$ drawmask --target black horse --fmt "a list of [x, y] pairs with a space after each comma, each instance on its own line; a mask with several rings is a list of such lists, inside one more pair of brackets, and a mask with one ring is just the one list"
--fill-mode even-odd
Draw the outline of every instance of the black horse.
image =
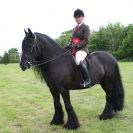
[[[29, 28], [27, 33], [25, 30], [26, 35], [22, 43], [22, 55], [20, 65], [22, 70], [26, 70], [32, 66], [34, 72], [40, 76], [40, 79], [44, 80], [48, 86], [53, 97], [55, 112], [51, 124], [60, 125], [64, 124], [64, 115], [60, 101], [60, 94], [63, 98], [64, 102], [67, 114], [68, 114], [68, 118], [67, 123], [63, 127], [70, 129], [77, 129], [80, 125], [78, 119], [74, 110], [71, 104], [69, 90], [73, 90], [80, 89], [80, 82], [82, 78], [77, 68], [72, 56], [70, 52], [60, 46], [53, 40], [45, 34], [37, 33], [33, 33]], [[117, 62], [114, 57], [110, 54], [106, 52], [100, 51], [92, 53], [85, 58], [88, 67], [92, 82], [92, 87], [96, 84], [100, 84], [106, 94], [106, 104], [104, 109], [101, 115], [100, 114], [100, 119], [107, 120], [105, 119], [110, 119], [114, 116], [114, 112], [122, 110], [124, 105], [124, 91], [118, 66]]]

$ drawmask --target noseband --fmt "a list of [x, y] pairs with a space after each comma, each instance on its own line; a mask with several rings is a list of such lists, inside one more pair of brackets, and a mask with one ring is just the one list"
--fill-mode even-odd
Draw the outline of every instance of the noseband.
[[36, 46], [39, 52], [40, 54], [41, 52], [39, 46], [38, 46], [36, 34], [34, 32], [34, 38], [35, 36], [33, 47], [31, 49], [31, 54]]

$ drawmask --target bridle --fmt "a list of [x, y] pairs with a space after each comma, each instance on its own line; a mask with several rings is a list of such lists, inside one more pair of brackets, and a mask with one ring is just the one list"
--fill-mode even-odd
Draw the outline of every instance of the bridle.
[[34, 43], [32, 47], [30, 52], [32, 53], [35, 47], [37, 46], [37, 48], [40, 54], [41, 52], [41, 51], [38, 45], [37, 40], [36, 34], [34, 32], [34, 37], [36, 38], [32, 40], [34, 40]]
[[[34, 61], [30, 60], [32, 61], [26, 60], [26, 62], [32, 67], [41, 66], [42, 65], [53, 61], [61, 57], [67, 53], [71, 51], [68, 50], [67, 51], [59, 55], [54, 58], [46, 60], [36, 61]], [[35, 40], [34, 38], [34, 43], [32, 47], [30, 53], [31, 51], [31, 55], [32, 55], [35, 47], [37, 47], [39, 53], [41, 53], [41, 50], [40, 50], [37, 42], [37, 38], [35, 33], [34, 32]], [[34, 64], [34, 63], [38, 63], [39, 64]]]

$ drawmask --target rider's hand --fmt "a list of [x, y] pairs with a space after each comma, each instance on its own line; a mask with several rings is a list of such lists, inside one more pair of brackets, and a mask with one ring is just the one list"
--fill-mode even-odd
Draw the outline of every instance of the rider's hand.
[[66, 46], [65, 49], [70, 50], [71, 49], [70, 44]]
[[70, 45], [71, 49], [76, 48], [76, 45], [74, 44], [72, 44]]

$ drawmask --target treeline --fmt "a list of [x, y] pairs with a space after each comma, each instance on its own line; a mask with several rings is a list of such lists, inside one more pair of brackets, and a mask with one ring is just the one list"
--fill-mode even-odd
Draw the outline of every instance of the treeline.
[[6, 50], [3, 55], [4, 56], [0, 56], [0, 64], [4, 64], [13, 63], [18, 63], [19, 61], [19, 57], [20, 59], [19, 53], [17, 48], [13, 48], [9, 49], [6, 53]]
[[[107, 51], [114, 55], [117, 59], [123, 59], [130, 60], [132, 59], [133, 61], [133, 24], [129, 24], [128, 26], [124, 26], [119, 23], [115, 23], [115, 24], [110, 23], [106, 26], [101, 26], [98, 31], [91, 31], [90, 40], [88, 44], [88, 46], [89, 50], [93, 52], [93, 51], [100, 50]], [[61, 36], [55, 40], [57, 41], [57, 42], [63, 46], [64, 46], [69, 43], [70, 37], [71, 39], [72, 31], [70, 30], [66, 32], [63, 32]]]

